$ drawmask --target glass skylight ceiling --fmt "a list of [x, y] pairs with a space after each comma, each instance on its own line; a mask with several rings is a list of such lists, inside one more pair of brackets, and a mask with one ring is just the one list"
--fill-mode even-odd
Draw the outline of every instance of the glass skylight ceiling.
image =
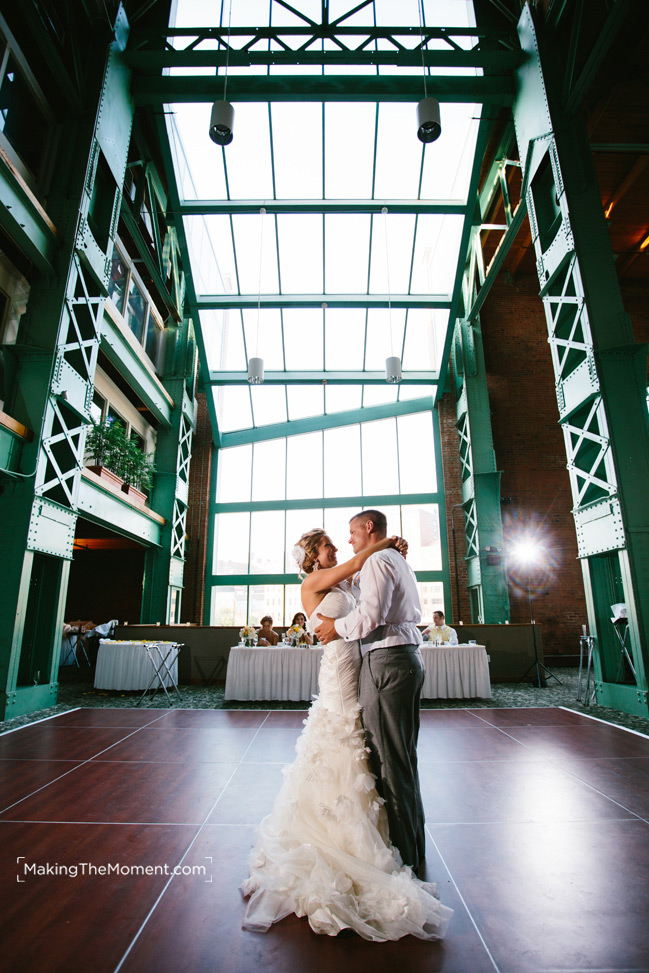
[[[329, 63], [237, 67], [233, 56], [227, 78], [258, 74], [292, 76], [290, 101], [235, 101], [234, 142], [221, 149], [208, 136], [211, 103], [176, 103], [167, 107], [167, 123], [192, 271], [191, 312], [200, 324], [204, 374], [210, 377], [219, 434], [428, 397], [431, 406], [443, 354], [457, 272], [480, 114], [480, 105], [441, 103], [442, 136], [425, 147], [416, 137], [416, 104], [399, 102], [299, 101], [305, 76], [328, 74], [422, 74], [422, 68]], [[177, 0], [174, 27], [304, 26], [306, 35], [288, 37], [295, 51], [307, 42], [311, 23], [321, 23], [321, 0], [296, 0], [291, 5], [272, 0], [231, 0]], [[413, 50], [420, 44], [418, 0], [374, 0], [347, 17], [357, 4], [329, 0], [329, 21], [356, 27], [400, 25], [414, 30], [399, 42]], [[463, 0], [430, 0], [422, 3], [424, 25], [473, 27], [472, 4]], [[249, 357], [264, 359], [265, 385], [251, 388], [246, 381]], [[400, 356], [404, 380], [397, 387], [385, 383], [385, 358]], [[330, 38], [320, 42], [320, 51], [340, 55], [341, 47]], [[229, 38], [232, 52], [250, 43], [251, 35]], [[283, 51], [279, 42], [259, 39], [256, 49]], [[184, 49], [197, 39], [186, 36], [171, 39], [175, 49]], [[392, 41], [378, 39], [371, 50], [394, 50]], [[470, 49], [476, 39], [465, 35], [460, 44]], [[453, 73], [478, 72], [475, 68], [453, 68]], [[361, 50], [364, 40], [359, 33], [352, 43]], [[192, 69], [190, 74], [213, 73], [212, 69]], [[170, 73], [188, 73], [188, 69], [172, 68]]]

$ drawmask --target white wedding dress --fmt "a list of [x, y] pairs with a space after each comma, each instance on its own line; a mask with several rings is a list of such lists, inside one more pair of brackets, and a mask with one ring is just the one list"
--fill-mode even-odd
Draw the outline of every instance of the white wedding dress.
[[[324, 646], [318, 692], [296, 746], [296, 761], [283, 769], [284, 779], [271, 814], [262, 820], [250, 859], [250, 877], [242, 884], [242, 893], [249, 898], [243, 928], [264, 933], [275, 922], [291, 914], [306, 916], [314, 932], [334, 936], [349, 927], [365, 939], [377, 941], [395, 940], [407, 935], [433, 940], [443, 937], [453, 912], [438, 901], [436, 886], [419, 881], [389, 842], [386, 815], [369, 769], [357, 698], [360, 655], [357, 644], [338, 639]], [[354, 600], [347, 591], [336, 587], [326, 594], [316, 611], [330, 617], [342, 617], [354, 608]], [[314, 615], [308, 622], [310, 632], [320, 622]]]

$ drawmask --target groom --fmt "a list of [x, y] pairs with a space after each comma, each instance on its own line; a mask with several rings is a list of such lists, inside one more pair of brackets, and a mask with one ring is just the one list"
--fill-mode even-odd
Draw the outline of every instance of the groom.
[[[359, 686], [359, 701], [362, 708], [362, 719], [370, 752], [370, 767], [377, 780], [377, 791], [385, 800], [391, 841], [399, 849], [404, 863], [417, 870], [423, 865], [425, 854], [424, 816], [419, 784], [416, 749], [419, 727], [419, 702], [425, 671], [419, 647], [422, 640], [417, 624], [422, 618], [414, 573], [396, 549], [387, 549], [371, 555], [360, 572], [360, 600], [355, 610], [344, 618], [334, 619], [319, 615], [321, 623], [315, 631], [320, 641], [325, 643], [339, 637], [350, 641], [360, 639], [362, 658]], [[375, 510], [365, 510], [350, 520], [350, 543], [355, 554], [386, 536], [387, 524], [385, 514]]]

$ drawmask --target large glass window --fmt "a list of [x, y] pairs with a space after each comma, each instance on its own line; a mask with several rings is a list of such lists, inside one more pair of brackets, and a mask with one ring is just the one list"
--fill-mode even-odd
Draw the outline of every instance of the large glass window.
[[0, 32], [0, 146], [11, 158], [23, 177], [37, 190], [43, 192], [47, 190], [47, 169], [51, 162], [52, 154], [50, 150], [55, 128], [54, 117], [22, 53], [8, 44], [4, 36]]
[[431, 411], [354, 424], [276, 439], [223, 448], [218, 453], [212, 608], [212, 624], [258, 624], [263, 614], [270, 614], [278, 625], [289, 624], [295, 612], [301, 609], [293, 547], [304, 531], [323, 526], [338, 547], [338, 562], [348, 560], [353, 553], [349, 543], [349, 519], [363, 507], [376, 506], [386, 514], [389, 534], [405, 535], [409, 543], [409, 562], [418, 575], [424, 617], [444, 605], [444, 564], [439, 508], [444, 498], [437, 492], [434, 428]]
[[145, 352], [157, 372], [161, 373], [164, 350], [165, 327], [159, 312], [122, 245], [115, 244], [111, 260], [111, 272], [108, 287], [108, 298]]

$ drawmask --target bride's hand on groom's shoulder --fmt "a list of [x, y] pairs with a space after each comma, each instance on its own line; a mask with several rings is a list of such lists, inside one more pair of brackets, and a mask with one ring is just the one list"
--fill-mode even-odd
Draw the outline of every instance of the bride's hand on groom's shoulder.
[[394, 534], [390, 539], [392, 542], [392, 546], [405, 558], [408, 552], [408, 542], [403, 538]]

